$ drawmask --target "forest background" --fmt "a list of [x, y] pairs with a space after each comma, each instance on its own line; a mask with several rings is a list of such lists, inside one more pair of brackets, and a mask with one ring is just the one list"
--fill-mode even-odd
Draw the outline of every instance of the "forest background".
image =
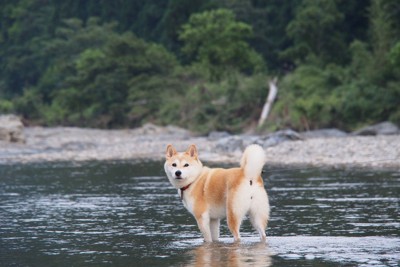
[[52, 1], [48, 0], [0, 0], [0, 113], [15, 113], [21, 116], [27, 125], [58, 125], [105, 128], [131, 128], [150, 122], [163, 125], [174, 124], [202, 133], [214, 130], [225, 130], [231, 132], [242, 132], [255, 127], [268, 93], [268, 80], [278, 76], [279, 96], [263, 129], [271, 131], [288, 127], [298, 130], [334, 127], [349, 131], [366, 124], [389, 120], [400, 125], [400, 2], [396, 0], [214, 0], [85, 0]]

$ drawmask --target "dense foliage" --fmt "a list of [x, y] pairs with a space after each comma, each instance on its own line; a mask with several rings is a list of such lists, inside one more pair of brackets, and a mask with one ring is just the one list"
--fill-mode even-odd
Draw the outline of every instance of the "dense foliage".
[[346, 130], [351, 130], [364, 124], [388, 120], [400, 124], [400, 3], [396, 0], [295, 0], [289, 1], [235, 0], [223, 1], [207, 0], [125, 1], [79, 1], [18, 0], [0, 2], [0, 113], [14, 112], [22, 116], [27, 123], [47, 125], [69, 125], [108, 128], [135, 127], [147, 122], [180, 125], [203, 133], [213, 130], [244, 131], [255, 125], [268, 92], [268, 79], [279, 76], [278, 97], [266, 125], [269, 130], [290, 127], [301, 130], [328, 127], [339, 127]]

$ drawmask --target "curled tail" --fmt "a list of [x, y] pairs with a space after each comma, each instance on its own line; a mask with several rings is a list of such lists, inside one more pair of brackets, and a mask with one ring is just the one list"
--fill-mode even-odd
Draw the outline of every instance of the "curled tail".
[[244, 174], [247, 179], [254, 179], [260, 176], [264, 165], [266, 160], [265, 152], [263, 148], [259, 145], [253, 144], [253, 145], [248, 145], [244, 152], [241, 159], [240, 167], [244, 170]]

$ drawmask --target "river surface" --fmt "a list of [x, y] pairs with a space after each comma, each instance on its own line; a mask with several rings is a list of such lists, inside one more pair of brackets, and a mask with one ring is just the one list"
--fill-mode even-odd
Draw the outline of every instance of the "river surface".
[[194, 219], [184, 208], [176, 192], [165, 177], [162, 162], [89, 162], [85, 163], [55, 163], [0, 165], [0, 266], [400, 266], [400, 172], [326, 171], [315, 169], [293, 169], [277, 170], [267, 169], [263, 176], [270, 199], [271, 209], [271, 219], [267, 230], [268, 244], [260, 243], [257, 234], [246, 219], [241, 228], [242, 243], [234, 243], [224, 220], [221, 225], [221, 239], [219, 243], [204, 244]]

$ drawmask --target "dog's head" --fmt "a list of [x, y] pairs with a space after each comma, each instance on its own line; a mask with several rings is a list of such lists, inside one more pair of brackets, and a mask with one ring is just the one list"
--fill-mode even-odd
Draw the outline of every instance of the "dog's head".
[[166, 173], [172, 185], [177, 188], [181, 188], [193, 182], [200, 175], [203, 166], [198, 157], [197, 149], [195, 145], [191, 145], [185, 152], [177, 152], [172, 145], [168, 145], [166, 152], [166, 161], [164, 167]]

